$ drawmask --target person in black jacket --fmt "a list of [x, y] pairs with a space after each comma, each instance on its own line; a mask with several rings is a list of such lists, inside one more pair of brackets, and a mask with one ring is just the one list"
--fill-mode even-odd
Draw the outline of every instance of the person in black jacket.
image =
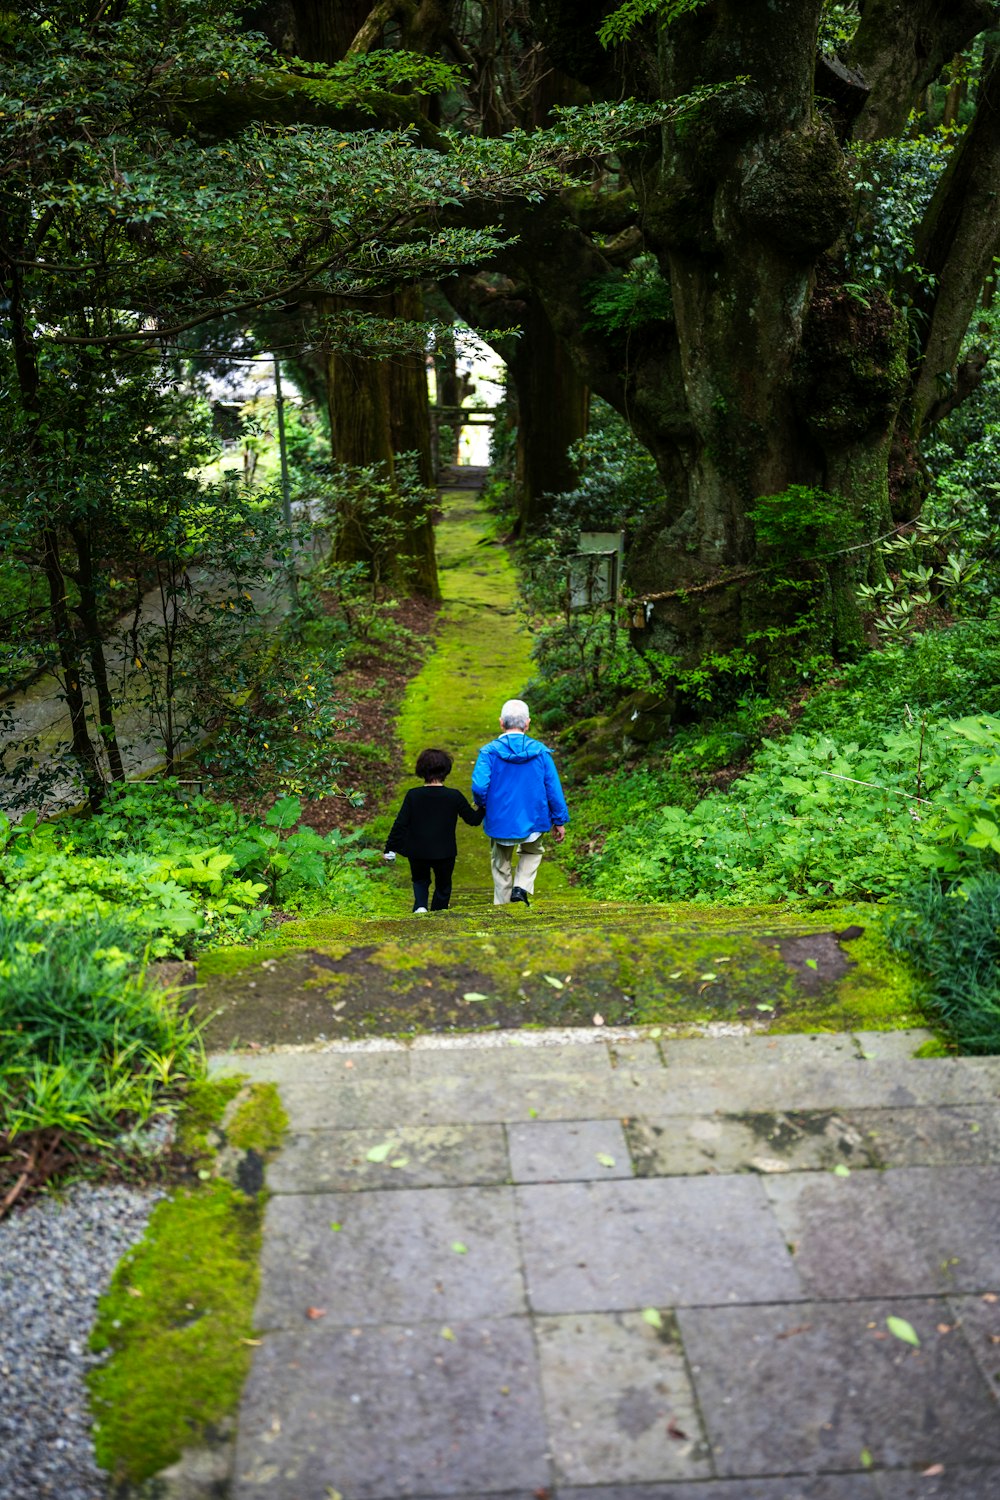
[[478, 826], [484, 819], [484, 809], [473, 807], [459, 790], [443, 786], [453, 764], [451, 756], [443, 749], [429, 748], [422, 751], [416, 761], [415, 774], [424, 780], [424, 786], [407, 790], [385, 844], [385, 857], [392, 860], [397, 852], [407, 857], [410, 867], [414, 901], [413, 914], [427, 914], [432, 872], [434, 876], [434, 893], [431, 910], [446, 910], [450, 901], [453, 873], [457, 855], [456, 828], [458, 817], [471, 826]]

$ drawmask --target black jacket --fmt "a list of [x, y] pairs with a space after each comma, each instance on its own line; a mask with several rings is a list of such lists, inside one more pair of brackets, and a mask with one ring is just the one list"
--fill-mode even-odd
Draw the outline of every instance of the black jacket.
[[445, 859], [457, 856], [456, 826], [459, 816], [470, 826], [477, 826], [484, 820], [484, 810], [472, 806], [461, 792], [449, 787], [424, 785], [407, 791], [386, 841], [385, 850], [420, 859]]

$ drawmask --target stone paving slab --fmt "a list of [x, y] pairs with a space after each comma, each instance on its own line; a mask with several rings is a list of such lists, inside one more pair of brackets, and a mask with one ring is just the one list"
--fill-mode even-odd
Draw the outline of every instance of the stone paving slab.
[[850, 1120], [861, 1132], [867, 1147], [879, 1163], [889, 1167], [986, 1164], [1000, 1163], [1000, 1107], [987, 1105], [956, 1105], [954, 1106], [850, 1111]]
[[522, 1248], [531, 1304], [536, 1313], [628, 1310], [700, 1303], [793, 1300], [806, 1295], [758, 1180], [748, 1177], [684, 1178], [523, 1186], [517, 1189]]
[[455, 1496], [462, 1500], [503, 1487], [525, 1497], [551, 1484], [535, 1352], [527, 1320], [505, 1319], [496, 1322], [454, 1323], [451, 1340], [443, 1338], [440, 1325], [388, 1326], [328, 1330], [317, 1326], [271, 1336], [258, 1352], [244, 1397], [232, 1500], [320, 1500], [337, 1491], [349, 1500], [380, 1500], [384, 1497]]
[[895, 1215], [914, 1238], [920, 1237], [938, 1266], [944, 1288], [961, 1292], [994, 1292], [1000, 1281], [1000, 1199], [996, 1172], [987, 1166], [910, 1168], [884, 1174], [895, 1201]]
[[631, 1156], [622, 1125], [616, 1120], [596, 1120], [577, 1122], [549, 1122], [540, 1120], [524, 1124], [511, 1124], [507, 1129], [512, 1181], [519, 1183], [563, 1181], [633, 1177]]
[[542, 1384], [557, 1480], [577, 1484], [711, 1477], [711, 1464], [676, 1327], [669, 1313], [662, 1316], [660, 1328], [653, 1327], [637, 1313], [539, 1318], [536, 1327]]
[[861, 1050], [851, 1032], [827, 1032], [772, 1035], [762, 1031], [755, 1034], [667, 1039], [661, 1043], [666, 1066], [687, 1069], [717, 1069], [775, 1067], [827, 1066], [858, 1059]]
[[933, 1475], [895, 1472], [879, 1474], [877, 1478], [879, 1500], [995, 1500], [1000, 1493], [1000, 1467], [949, 1467], [943, 1475]]
[[890, 1031], [854, 1031], [853, 1036], [861, 1058], [883, 1061], [895, 1061], [913, 1059], [920, 1048], [934, 1040], [933, 1034], [925, 1028], [915, 1028]]
[[502, 1125], [468, 1126], [442, 1125], [383, 1130], [319, 1130], [287, 1136], [280, 1155], [267, 1169], [267, 1187], [277, 1194], [344, 1192], [354, 1190], [390, 1190], [412, 1187], [477, 1185], [508, 1182], [510, 1169]]
[[584, 1489], [559, 1487], [557, 1500], [880, 1500], [875, 1476], [863, 1472], [846, 1475], [793, 1476], [769, 1479], [711, 1480], [707, 1482], [592, 1487]]
[[293, 1130], [362, 1127], [390, 1129], [402, 1125], [476, 1124], [543, 1119], [615, 1118], [627, 1112], [634, 1086], [623, 1082], [609, 1069], [605, 1072], [545, 1077], [534, 1074], [473, 1077], [466, 1080], [453, 1077], [343, 1084], [335, 1088], [319, 1083], [285, 1085], [280, 1092]]
[[388, 1192], [273, 1197], [267, 1208], [261, 1268], [262, 1285], [256, 1313], [256, 1325], [264, 1329], [302, 1327], [309, 1307], [327, 1308], [330, 1321], [348, 1325], [427, 1320], [445, 1321], [508, 1316], [526, 1311], [515, 1225], [513, 1190], [499, 1188], [429, 1189]]
[[[893, 1185], [897, 1177], [910, 1178], [910, 1171], [904, 1168], [900, 1173], [860, 1172], [843, 1179], [832, 1174], [798, 1174], [765, 1180], [764, 1187], [786, 1241], [793, 1250], [795, 1264], [808, 1294], [825, 1299], [935, 1293], [945, 1290], [939, 1263], [926, 1238], [901, 1221]], [[902, 1192], [921, 1192], [920, 1184], [905, 1181]], [[932, 1202], [926, 1205], [931, 1215], [938, 1210]]]
[[[961, 1464], [997, 1464], [1000, 1454], [1000, 1426], [996, 1405], [964, 1340], [936, 1329], [952, 1323], [945, 1299], [905, 1299], [749, 1307], [680, 1309], [678, 1320], [718, 1473], [731, 1476], [859, 1468], [865, 1450], [876, 1466], [893, 1468]], [[916, 1349], [887, 1333], [885, 1319], [890, 1313], [909, 1321], [922, 1342]]]
[[[948, 1299], [953, 1314], [958, 1320], [967, 1343], [989, 1387], [1000, 1397], [1000, 1264], [998, 1264], [996, 1279], [997, 1291], [978, 1296], [953, 1296]], [[995, 1493], [1000, 1496], [1000, 1485]]]
[[865, 1146], [863, 1132], [857, 1125], [834, 1111], [792, 1111], [773, 1113], [749, 1113], [740, 1117], [721, 1114], [668, 1118], [658, 1122], [632, 1118], [625, 1129], [638, 1176], [658, 1176], [756, 1172], [768, 1174], [797, 1170], [830, 1171], [837, 1165], [872, 1166], [878, 1163], [872, 1146]]

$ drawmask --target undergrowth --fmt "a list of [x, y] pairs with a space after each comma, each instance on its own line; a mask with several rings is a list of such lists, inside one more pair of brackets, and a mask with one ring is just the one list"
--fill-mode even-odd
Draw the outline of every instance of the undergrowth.
[[1000, 1052], [1000, 873], [990, 873], [950, 888], [936, 878], [908, 890], [889, 926], [889, 946], [910, 960], [928, 977], [927, 1006], [939, 1024], [964, 1053], [993, 1054]]

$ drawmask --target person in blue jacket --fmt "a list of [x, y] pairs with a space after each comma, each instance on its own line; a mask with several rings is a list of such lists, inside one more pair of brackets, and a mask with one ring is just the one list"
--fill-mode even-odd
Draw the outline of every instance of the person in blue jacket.
[[[484, 830], [490, 838], [495, 906], [513, 902], [528, 905], [543, 853], [542, 836], [551, 830], [558, 843], [562, 843], [569, 814], [554, 761], [548, 747], [526, 734], [531, 720], [527, 706], [522, 700], [508, 700], [500, 710], [500, 735], [479, 750], [472, 777], [473, 801], [485, 810]], [[514, 856], [518, 852], [515, 885]]]

